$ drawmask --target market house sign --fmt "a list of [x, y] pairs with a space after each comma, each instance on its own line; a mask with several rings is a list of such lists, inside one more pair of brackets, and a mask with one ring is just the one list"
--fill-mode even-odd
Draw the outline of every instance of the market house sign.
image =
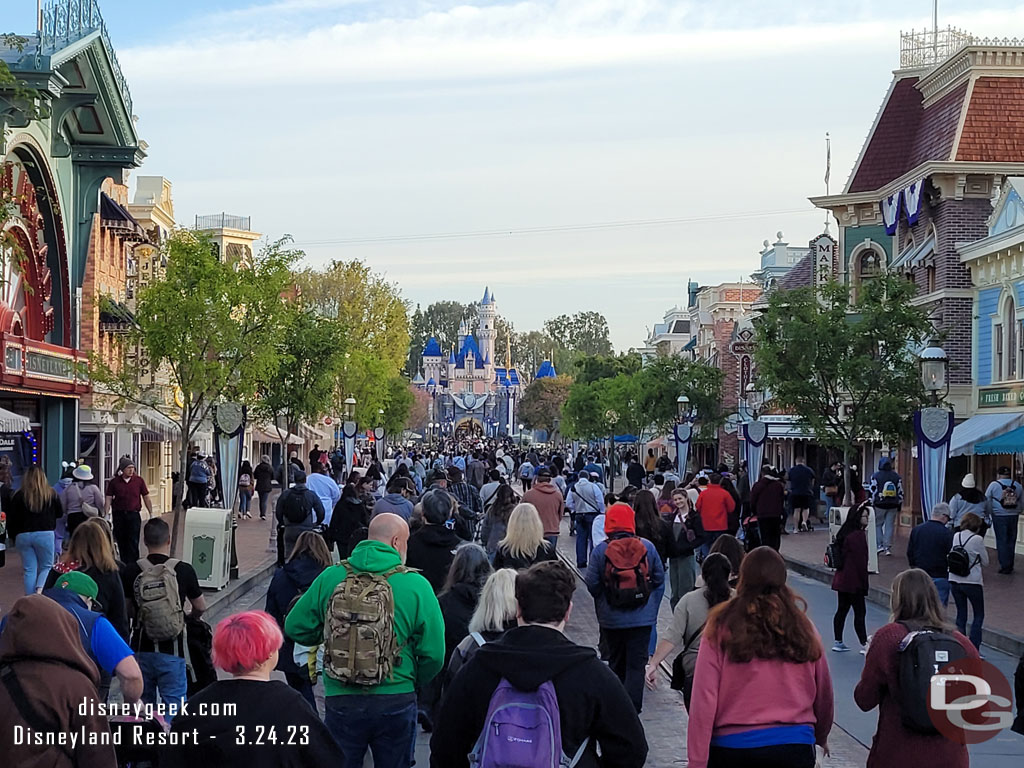
[[978, 403], [978, 408], [991, 408], [1024, 405], [1024, 383], [1006, 386], [996, 387], [979, 390]]

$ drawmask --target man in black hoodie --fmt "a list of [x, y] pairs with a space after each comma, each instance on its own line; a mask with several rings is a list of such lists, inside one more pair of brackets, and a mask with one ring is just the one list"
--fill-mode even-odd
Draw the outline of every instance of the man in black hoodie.
[[408, 567], [419, 569], [434, 589], [435, 594], [440, 591], [447, 576], [456, 549], [463, 541], [456, 531], [456, 503], [454, 498], [446, 491], [439, 488], [428, 491], [421, 500], [424, 524], [409, 537], [406, 563]]
[[648, 746], [637, 712], [617, 677], [598, 659], [593, 649], [574, 644], [563, 633], [571, 610], [576, 581], [571, 571], [559, 561], [545, 561], [516, 576], [519, 627], [508, 630], [500, 639], [482, 646], [457, 674], [445, 693], [431, 741], [431, 768], [467, 768], [468, 757], [484, 726], [491, 697], [503, 678], [520, 690], [534, 691], [550, 679], [558, 699], [562, 749], [566, 755], [574, 756], [587, 739], [586, 747], [576, 768], [612, 767], [639, 768], [645, 764]]

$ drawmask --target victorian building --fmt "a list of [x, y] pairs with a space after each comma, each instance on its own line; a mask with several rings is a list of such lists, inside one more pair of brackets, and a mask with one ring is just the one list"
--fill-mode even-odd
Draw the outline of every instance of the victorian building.
[[[88, 313], [95, 314], [94, 296], [86, 297], [87, 273], [94, 287], [105, 285], [116, 302], [101, 306], [110, 310], [125, 301], [113, 284], [116, 267], [89, 265], [96, 246], [96, 220], [115, 213], [127, 169], [139, 166], [146, 152], [135, 131], [130, 93], [96, 3], [64, 2], [52, 3], [41, 15], [41, 30], [25, 37], [23, 48], [0, 48], [0, 56], [17, 79], [33, 92], [30, 96], [12, 87], [0, 87], [0, 155], [3, 159], [3, 290], [0, 296], [0, 404], [5, 435], [2, 444], [18, 475], [25, 464], [37, 459], [55, 480], [63, 460], [75, 458], [79, 452], [80, 398], [89, 391], [87, 357], [83, 350], [83, 332]], [[102, 247], [117, 251], [119, 235], [111, 234]]]

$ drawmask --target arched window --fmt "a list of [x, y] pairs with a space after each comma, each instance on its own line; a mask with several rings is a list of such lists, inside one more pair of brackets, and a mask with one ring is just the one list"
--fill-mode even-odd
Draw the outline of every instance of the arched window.
[[1005, 344], [1006, 356], [1006, 364], [1004, 380], [1012, 380], [1017, 378], [1017, 367], [1018, 353], [1016, 313], [1015, 302], [1011, 296], [1006, 303], [1004, 317], [1004, 325], [1006, 336]]
[[1024, 378], [1024, 321], [1017, 319], [1017, 303], [1014, 296], [1014, 290], [1009, 290], [1004, 296], [1000, 306], [1000, 310], [994, 322], [993, 333], [994, 376], [996, 380], [1009, 381]]
[[878, 252], [872, 248], [863, 252], [860, 257], [859, 268], [859, 273], [858, 275], [861, 280], [869, 279], [877, 276], [881, 270], [881, 258]]

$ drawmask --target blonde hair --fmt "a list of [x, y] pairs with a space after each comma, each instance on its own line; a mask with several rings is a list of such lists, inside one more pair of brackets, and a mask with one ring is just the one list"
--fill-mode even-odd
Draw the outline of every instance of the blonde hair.
[[33, 465], [28, 467], [22, 479], [20, 492], [24, 501], [26, 508], [31, 512], [37, 513], [42, 511], [45, 505], [56, 495], [54, 490], [50, 487], [45, 474], [39, 466]]
[[508, 522], [505, 537], [500, 541], [498, 546], [504, 549], [514, 557], [531, 557], [535, 555], [539, 547], [545, 544], [543, 525], [536, 507], [530, 503], [520, 503], [513, 509]]
[[509, 568], [503, 568], [496, 571], [489, 576], [481, 592], [477, 606], [468, 625], [469, 632], [502, 632], [509, 623], [515, 621], [518, 607], [515, 592], [516, 570]]
[[894, 579], [891, 586], [891, 614], [893, 622], [906, 622], [939, 629], [949, 629], [937, 590], [931, 577], [924, 570], [912, 568], [899, 573]]
[[75, 530], [71, 538], [68, 553], [70, 559], [78, 562], [83, 570], [93, 567], [104, 573], [116, 572], [118, 568], [110, 538], [105, 527], [94, 520], [88, 520], [81, 523]]

